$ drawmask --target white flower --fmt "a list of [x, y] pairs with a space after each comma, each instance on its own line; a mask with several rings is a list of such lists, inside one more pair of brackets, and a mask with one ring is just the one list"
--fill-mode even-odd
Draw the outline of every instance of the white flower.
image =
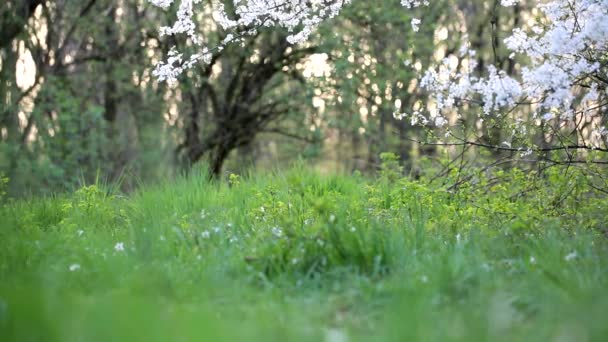
[[532, 154], [533, 152], [533, 150], [532, 149], [528, 147], [525, 151], [521, 152], [520, 155], [522, 157], [526, 157]]
[[352, 232], [356, 232], [356, 227], [352, 226], [351, 225], [350, 231]]
[[271, 230], [272, 234], [276, 237], [278, 238], [282, 237], [283, 233], [283, 231], [278, 227], [273, 227]]
[[71, 264], [69, 267], [69, 271], [73, 272], [78, 270], [82, 267], [79, 264], [75, 263], [76, 264]]
[[420, 278], [421, 282], [426, 283], [428, 282], [428, 277], [426, 275], [422, 275]]
[[331, 328], [325, 331], [325, 341], [328, 342], [348, 342], [348, 335], [344, 332], [346, 331], [339, 329], [335, 328]]
[[507, 7], [511, 7], [515, 5], [520, 1], [518, 0], [501, 0], [501, 5]]
[[204, 239], [206, 239], [210, 238], [210, 232], [206, 230], [201, 233], [201, 237]]
[[415, 32], [418, 32], [419, 30], [419, 26], [421, 22], [421, 20], [417, 18], [413, 18], [411, 21], [412, 30]]
[[82, 230], [78, 230], [77, 233], [77, 234], [79, 237], [83, 235], [84, 234], [84, 230], [80, 229]]
[[536, 264], [536, 260], [534, 256], [531, 256], [529, 260], [531, 264]]
[[552, 113], [546, 113], [542, 115], [542, 119], [546, 121], [548, 121], [554, 118], [554, 114]]
[[570, 253], [564, 257], [564, 260], [567, 261], [571, 261], [575, 259], [578, 255], [576, 251], [574, 251]]
[[119, 252], [125, 251], [124, 250], [124, 244], [123, 242], [119, 242], [115, 244], [114, 249]]

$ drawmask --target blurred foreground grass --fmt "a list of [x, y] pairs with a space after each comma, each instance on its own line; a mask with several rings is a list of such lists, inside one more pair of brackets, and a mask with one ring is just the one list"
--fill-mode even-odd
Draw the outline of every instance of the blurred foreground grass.
[[0, 341], [239, 341], [355, 341], [359, 340], [566, 341], [602, 341], [608, 339], [608, 249], [602, 230], [606, 221], [607, 200], [601, 196], [563, 197], [565, 190], [575, 194], [576, 183], [550, 176], [538, 191], [523, 191], [530, 179], [514, 171], [503, 185], [482, 184], [453, 194], [441, 187], [382, 175], [377, 181], [355, 176], [326, 176], [295, 170], [242, 178], [234, 175], [224, 184], [208, 182], [205, 174], [198, 174], [124, 196], [98, 185], [86, 186], [74, 193], [49, 198], [6, 202], [0, 209]]

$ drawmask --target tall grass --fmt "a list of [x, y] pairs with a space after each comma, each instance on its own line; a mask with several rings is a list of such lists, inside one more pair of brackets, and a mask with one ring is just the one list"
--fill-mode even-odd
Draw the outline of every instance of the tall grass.
[[0, 341], [218, 340], [467, 340], [521, 340], [600, 341], [608, 335], [604, 317], [608, 314], [608, 252], [600, 228], [605, 222], [606, 198], [590, 196], [573, 211], [573, 202], [561, 201], [562, 209], [551, 206], [552, 186], [514, 198], [526, 177], [513, 173], [513, 183], [504, 187], [472, 187], [455, 194], [444, 189], [386, 175], [374, 181], [355, 176], [322, 176], [299, 168], [265, 175], [231, 176], [229, 182], [210, 182], [203, 171], [125, 196], [100, 185], [85, 186], [72, 194], [6, 203], [0, 210]]

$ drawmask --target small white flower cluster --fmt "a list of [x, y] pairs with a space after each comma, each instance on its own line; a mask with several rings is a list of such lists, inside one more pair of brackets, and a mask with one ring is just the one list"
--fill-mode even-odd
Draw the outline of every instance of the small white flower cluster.
[[417, 18], [413, 18], [411, 21], [412, 30], [415, 32], [418, 32], [419, 30], [419, 26], [421, 22], [421, 20]]
[[427, 0], [422, 1], [418, 0], [401, 0], [401, 5], [409, 9], [422, 6], [422, 5], [427, 6], [431, 3]]

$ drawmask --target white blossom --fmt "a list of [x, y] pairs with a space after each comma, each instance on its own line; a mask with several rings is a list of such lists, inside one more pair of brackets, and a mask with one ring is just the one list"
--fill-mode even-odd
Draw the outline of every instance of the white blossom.
[[[232, 15], [228, 13], [222, 3], [212, 2], [215, 7], [212, 12], [212, 17], [215, 21], [224, 31], [229, 32], [223, 41], [212, 49], [222, 50], [226, 45], [240, 41], [242, 37], [255, 35], [260, 27], [283, 27], [290, 33], [286, 40], [292, 44], [300, 43], [306, 40], [319, 24], [328, 19], [337, 16], [346, 5], [350, 4], [352, 0], [232, 0], [234, 11]], [[186, 35], [192, 43], [202, 47], [202, 52], [186, 58], [179, 53], [169, 54], [166, 61], [158, 63], [153, 74], [161, 81], [175, 81], [180, 74], [197, 62], [209, 63], [211, 59], [210, 47], [203, 47], [204, 41], [197, 29], [197, 25], [193, 18], [198, 11], [203, 12], [201, 0], [147, 0], [153, 5], [165, 10], [177, 5], [177, 20], [170, 26], [160, 27], [160, 35]], [[429, 5], [429, 0], [401, 0], [401, 4], [407, 8], [411, 8]], [[412, 27], [417, 31], [417, 24], [412, 20]]]
[[273, 227], [271, 230], [271, 232], [275, 237], [279, 238], [283, 236], [283, 232], [281, 228], [277, 227]]
[[415, 32], [418, 32], [419, 30], [419, 26], [421, 22], [421, 20], [417, 18], [413, 18], [411, 21], [412, 30]]
[[[538, 1], [538, 7], [546, 21], [543, 26], [535, 25], [527, 29], [519, 27], [514, 29], [511, 35], [504, 40], [505, 46], [511, 51], [510, 58], [521, 56], [530, 63], [521, 68], [521, 74], [512, 76], [492, 65], [487, 66], [485, 76], [479, 77], [472, 74], [476, 67], [475, 60], [471, 58], [474, 54], [465, 43], [460, 52], [461, 58], [468, 60], [467, 67], [458, 67], [447, 58], [442, 63], [427, 70], [421, 80], [421, 86], [429, 92], [431, 100], [436, 103], [439, 112], [433, 122], [440, 128], [444, 121], [436, 118], [458, 111], [461, 104], [473, 100], [480, 101], [483, 115], [495, 115], [506, 112], [522, 103], [534, 103], [543, 120], [557, 120], [564, 123], [575, 119], [576, 113], [583, 113], [589, 117], [601, 117], [605, 107], [596, 105], [605, 102], [606, 93], [598, 91], [599, 87], [605, 88], [606, 70], [599, 62], [605, 58], [605, 52], [608, 48], [608, 0], [583, 0], [574, 2], [563, 0]], [[514, 122], [517, 133], [527, 134], [526, 124], [534, 124], [535, 120]], [[513, 6], [519, 1], [501, 0], [502, 6]], [[417, 116], [412, 119], [412, 124], [428, 124]], [[595, 136], [599, 136], [604, 127], [596, 127]], [[531, 149], [526, 149], [522, 156], [532, 153]], [[483, 117], [479, 117], [479, 122], [483, 122]], [[533, 113], [533, 119], [539, 116]]]
[[115, 251], [119, 252], [123, 252], [125, 250], [124, 245], [124, 243], [122, 242], [117, 242], [114, 247]]
[[564, 257], [564, 260], [567, 261], [571, 261], [575, 259], [578, 255], [576, 251], [574, 251], [570, 253]]

